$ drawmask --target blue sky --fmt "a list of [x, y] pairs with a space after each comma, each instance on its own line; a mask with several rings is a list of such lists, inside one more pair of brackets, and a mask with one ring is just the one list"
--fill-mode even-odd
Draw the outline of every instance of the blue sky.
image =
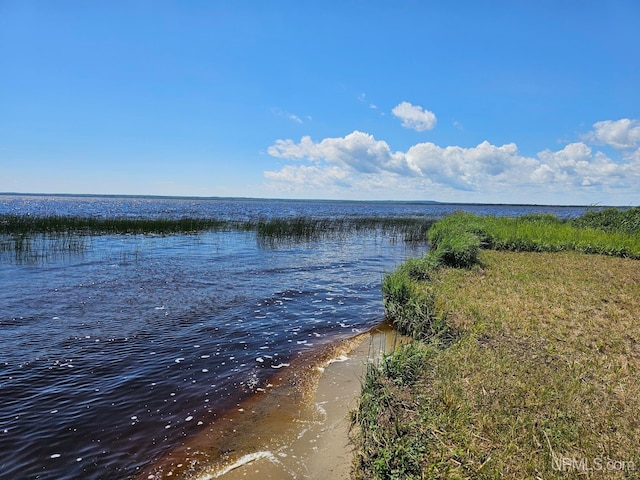
[[639, 205], [640, 201], [640, 51], [637, 34], [640, 17], [639, 1], [375, 1], [352, 0], [312, 2], [300, 1], [60, 1], [0, 0], [0, 192], [129, 194], [482, 202]]

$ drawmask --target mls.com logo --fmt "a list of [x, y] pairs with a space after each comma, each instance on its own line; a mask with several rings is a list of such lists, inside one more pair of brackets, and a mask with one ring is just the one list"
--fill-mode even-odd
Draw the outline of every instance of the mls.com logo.
[[609, 458], [603, 458], [597, 457], [592, 459], [582, 458], [566, 457], [553, 455], [552, 460], [552, 467], [554, 471], [569, 472], [579, 472], [583, 473], [592, 472], [601, 472], [605, 471], [614, 472], [631, 472], [636, 470], [636, 465], [634, 461], [616, 460]]

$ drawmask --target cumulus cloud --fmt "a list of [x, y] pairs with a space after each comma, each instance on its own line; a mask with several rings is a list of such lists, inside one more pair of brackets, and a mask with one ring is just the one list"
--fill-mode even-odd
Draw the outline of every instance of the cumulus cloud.
[[586, 140], [599, 144], [609, 145], [617, 149], [625, 149], [636, 148], [640, 143], [640, 121], [629, 119], [621, 119], [616, 121], [609, 120], [598, 122], [593, 125], [593, 131], [586, 135]]
[[435, 114], [428, 110], [424, 109], [420, 106], [414, 105], [405, 101], [393, 108], [392, 114], [401, 120], [402, 120], [402, 127], [413, 129], [417, 131], [424, 131], [433, 129], [435, 127], [437, 120]]
[[474, 190], [488, 184], [498, 181], [511, 183], [514, 178], [520, 178], [522, 174], [536, 165], [536, 160], [521, 156], [518, 152], [517, 146], [513, 143], [497, 146], [485, 141], [475, 147], [465, 148], [456, 146], [440, 147], [432, 143], [422, 143], [412, 146], [406, 153], [407, 160], [411, 168], [422, 175], [445, 185], [464, 190]]
[[613, 161], [601, 152], [592, 153], [592, 148], [581, 142], [569, 144], [561, 150], [554, 152], [547, 150], [539, 153], [540, 164], [532, 174], [534, 180], [541, 183], [557, 183], [571, 185], [589, 186], [606, 184], [611, 185], [623, 182], [629, 165], [619, 164]]
[[[392, 198], [389, 193], [404, 190], [418, 192], [439, 190], [449, 192], [478, 192], [486, 196], [499, 192], [511, 192], [509, 196], [525, 190], [529, 192], [554, 191], [560, 196], [565, 192], [593, 191], [591, 189], [625, 189], [638, 197], [637, 187], [640, 183], [640, 148], [631, 150], [629, 146], [640, 142], [633, 137], [634, 120], [627, 124], [600, 122], [594, 126], [594, 132], [600, 132], [610, 145], [625, 145], [625, 151], [615, 160], [584, 142], [569, 143], [559, 150], [544, 150], [533, 156], [520, 154], [516, 144], [493, 145], [487, 140], [473, 147], [439, 146], [429, 141], [412, 145], [405, 151], [395, 151], [384, 141], [364, 132], [355, 131], [343, 137], [327, 138], [315, 141], [309, 136], [302, 137], [298, 143], [290, 139], [276, 141], [267, 151], [272, 157], [297, 162], [287, 165], [279, 171], [265, 172], [265, 178], [283, 188], [304, 193], [310, 188], [320, 192], [352, 192], [376, 194], [380, 197]], [[624, 130], [627, 134], [605, 137], [603, 132]]]
[[290, 140], [279, 140], [267, 150], [270, 155], [278, 158], [293, 159], [301, 159], [305, 158], [314, 163], [324, 161], [342, 168], [363, 173], [375, 173], [383, 170], [401, 173], [406, 171], [408, 167], [403, 154], [392, 152], [389, 146], [386, 142], [375, 139], [372, 135], [356, 131], [344, 137], [328, 138], [316, 143], [308, 136], [303, 137], [298, 144]]

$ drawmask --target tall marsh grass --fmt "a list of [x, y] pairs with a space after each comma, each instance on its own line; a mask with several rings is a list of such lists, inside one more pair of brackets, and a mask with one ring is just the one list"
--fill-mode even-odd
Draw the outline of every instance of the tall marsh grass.
[[49, 234], [88, 235], [117, 234], [162, 234], [191, 233], [209, 230], [237, 229], [242, 228], [244, 224], [214, 219], [192, 218], [168, 219], [120, 218], [102, 218], [59, 216], [0, 215], [0, 234], [19, 234], [23, 235], [44, 233]]
[[[231, 231], [254, 232], [260, 245], [269, 248], [291, 243], [321, 241], [329, 239], [344, 239], [349, 235], [365, 233], [376, 233], [392, 239], [398, 239], [408, 242], [426, 241], [428, 231], [434, 220], [409, 217], [388, 217], [316, 218], [303, 216], [288, 218], [261, 219], [248, 221], [223, 220], [210, 218], [149, 219], [141, 218], [97, 218], [54, 216], [41, 217], [26, 215], [0, 215], [0, 252], [4, 256], [11, 251], [15, 252], [17, 258], [43, 259], [61, 252], [80, 252], [88, 245], [87, 238], [98, 235], [159, 235], [196, 234], [209, 231]], [[51, 255], [45, 254], [48, 249]]]
[[255, 226], [258, 236], [264, 239], [281, 240], [320, 240], [328, 238], [340, 238], [353, 234], [372, 232], [379, 232], [385, 235], [400, 238], [404, 241], [410, 242], [417, 241], [425, 241], [429, 229], [435, 220], [428, 220], [410, 217], [388, 217], [318, 218], [299, 216], [291, 218], [278, 218], [258, 221]]
[[0, 235], [0, 262], [5, 263], [37, 263], [63, 257], [76, 255], [85, 251], [88, 247], [90, 240], [88, 236], [71, 235], [63, 233], [40, 233], [38, 234]]
[[406, 217], [388, 217], [316, 218], [304, 216], [243, 221], [224, 220], [207, 218], [152, 219], [138, 218], [101, 218], [60, 216], [0, 215], [0, 234], [21, 234], [48, 233], [83, 234], [99, 235], [104, 234], [159, 234], [192, 233], [207, 231], [233, 230], [238, 231], [254, 231], [262, 237], [281, 238], [319, 239], [331, 236], [337, 236], [378, 230], [388, 235], [397, 235], [408, 241], [425, 240], [428, 231], [434, 220]]
[[527, 216], [512, 218], [489, 216], [484, 217], [465, 213], [455, 213], [436, 223], [429, 233], [429, 240], [432, 248], [436, 249], [455, 238], [459, 243], [462, 236], [466, 236], [471, 241], [469, 234], [476, 237], [480, 247], [499, 250], [551, 252], [564, 251], [574, 251], [634, 258], [640, 258], [640, 235], [631, 231], [622, 224], [610, 224], [607, 229], [595, 228], [593, 221], [585, 220], [583, 216], [569, 222], [561, 221], [552, 216]]
[[623, 232], [631, 234], [640, 234], [640, 206], [627, 209], [607, 208], [603, 210], [592, 210], [581, 216], [571, 221], [572, 225], [583, 228], [591, 228], [598, 229], [610, 232]]

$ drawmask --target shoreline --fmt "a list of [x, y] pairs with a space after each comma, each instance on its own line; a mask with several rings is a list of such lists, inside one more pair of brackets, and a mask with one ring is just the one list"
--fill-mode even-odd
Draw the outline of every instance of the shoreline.
[[320, 367], [323, 371], [313, 392], [310, 404], [316, 407], [313, 418], [299, 421], [296, 437], [283, 449], [277, 452], [262, 451], [245, 457], [244, 462], [239, 462], [230, 470], [221, 475], [204, 478], [220, 478], [226, 480], [290, 479], [337, 480], [350, 478], [353, 461], [353, 446], [349, 438], [350, 424], [350, 412], [357, 408], [361, 390], [361, 382], [365, 375], [368, 362], [375, 361], [384, 353], [392, 351], [394, 340], [398, 334], [385, 325], [365, 334], [358, 336], [354, 348], [331, 360], [326, 367]]
[[357, 408], [367, 364], [392, 351], [400, 336], [390, 325], [383, 323], [368, 332], [338, 342], [326, 351], [318, 352], [301, 360], [302, 365], [273, 379], [271, 389], [263, 395], [257, 395], [239, 405], [237, 410], [217, 421], [203, 432], [177, 448], [135, 477], [139, 480], [156, 480], [163, 479], [208, 480], [220, 478], [225, 480], [296, 479], [328, 480], [349, 478], [353, 461], [353, 448], [349, 440], [350, 412]]

